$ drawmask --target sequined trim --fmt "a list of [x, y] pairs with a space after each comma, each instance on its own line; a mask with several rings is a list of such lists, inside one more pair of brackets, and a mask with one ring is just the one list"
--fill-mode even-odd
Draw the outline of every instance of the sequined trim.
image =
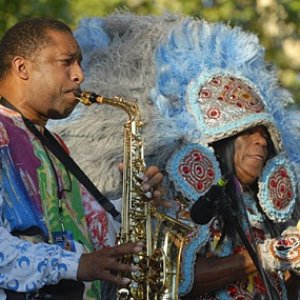
[[179, 289], [179, 294], [184, 295], [189, 292], [192, 288], [194, 281], [194, 267], [196, 260], [198, 251], [207, 244], [210, 235], [209, 232], [209, 225], [204, 225], [198, 227], [195, 232], [195, 236], [192, 238], [190, 243], [186, 245], [183, 251], [181, 269], [182, 274]]

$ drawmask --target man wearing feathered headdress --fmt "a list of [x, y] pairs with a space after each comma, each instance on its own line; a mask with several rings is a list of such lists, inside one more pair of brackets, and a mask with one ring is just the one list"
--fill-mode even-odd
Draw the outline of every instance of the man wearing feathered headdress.
[[[286, 110], [285, 105], [293, 100], [288, 92], [279, 87], [275, 71], [264, 61], [264, 50], [255, 35], [246, 32], [237, 27], [232, 28], [220, 23], [208, 23], [202, 20], [168, 15], [161, 17], [140, 17], [129, 14], [117, 14], [103, 18], [83, 19], [75, 33], [83, 52], [83, 67], [86, 73], [85, 89], [107, 97], [120, 96], [137, 99], [144, 123], [143, 137], [145, 144], [146, 163], [157, 165], [166, 172], [165, 182], [166, 198], [175, 200], [172, 208], [168, 213], [195, 228], [184, 250], [181, 266], [180, 296], [186, 299], [263, 299], [267, 297], [274, 299], [295, 299], [298, 288], [293, 288], [289, 295], [285, 284], [287, 271], [291, 270], [288, 282], [292, 282], [299, 270], [299, 252], [300, 234], [294, 226], [298, 220], [297, 209], [297, 174], [300, 165], [299, 136], [293, 122], [298, 113]], [[57, 125], [57, 129], [71, 148], [76, 159], [104, 193], [111, 198], [117, 198], [120, 188], [115, 163], [122, 160], [122, 133], [119, 112], [109, 107], [79, 108], [73, 116], [64, 123]], [[221, 177], [227, 184], [221, 188], [218, 184]], [[195, 216], [192, 221], [189, 216], [191, 207]], [[249, 243], [254, 255], [244, 241], [244, 236]]]

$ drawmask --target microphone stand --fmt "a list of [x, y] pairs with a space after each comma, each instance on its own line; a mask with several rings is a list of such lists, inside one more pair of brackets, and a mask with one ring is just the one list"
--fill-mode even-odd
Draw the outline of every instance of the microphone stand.
[[[257, 254], [254, 250], [247, 237], [240, 223], [238, 218], [238, 214], [232, 209], [231, 202], [232, 204], [230, 197], [223, 191], [223, 195], [222, 200], [224, 204], [219, 207], [222, 207], [225, 217], [236, 229], [238, 233], [240, 238], [244, 245], [257, 269], [260, 274], [266, 288], [267, 295], [269, 300], [280, 300], [280, 296], [276, 290], [274, 291], [274, 287], [266, 275], [265, 271], [262, 266]], [[271, 288], [275, 293], [271, 294]]]

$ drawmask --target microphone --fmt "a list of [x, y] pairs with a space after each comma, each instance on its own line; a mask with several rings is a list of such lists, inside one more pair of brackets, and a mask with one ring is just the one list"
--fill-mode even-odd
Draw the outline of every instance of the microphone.
[[191, 219], [197, 224], [203, 225], [208, 223], [213, 217], [217, 212], [219, 207], [222, 203], [226, 196], [224, 192], [224, 188], [227, 184], [230, 173], [228, 171], [223, 177], [219, 179], [216, 185], [213, 185], [205, 195], [199, 197], [199, 198], [192, 206], [190, 212]]

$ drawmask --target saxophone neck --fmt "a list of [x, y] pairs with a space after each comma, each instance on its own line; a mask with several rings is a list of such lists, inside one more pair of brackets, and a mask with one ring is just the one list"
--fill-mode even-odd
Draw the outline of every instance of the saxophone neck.
[[123, 99], [125, 98], [119, 97], [107, 98], [96, 94], [96, 93], [84, 91], [84, 92], [79, 91], [81, 92], [75, 93], [75, 98], [83, 104], [88, 106], [94, 103], [99, 104], [105, 104], [117, 107], [124, 110], [128, 115], [129, 117], [129, 121], [134, 121], [136, 122], [138, 127], [142, 126], [141, 116], [139, 108], [136, 102], [134, 101], [130, 101]]

